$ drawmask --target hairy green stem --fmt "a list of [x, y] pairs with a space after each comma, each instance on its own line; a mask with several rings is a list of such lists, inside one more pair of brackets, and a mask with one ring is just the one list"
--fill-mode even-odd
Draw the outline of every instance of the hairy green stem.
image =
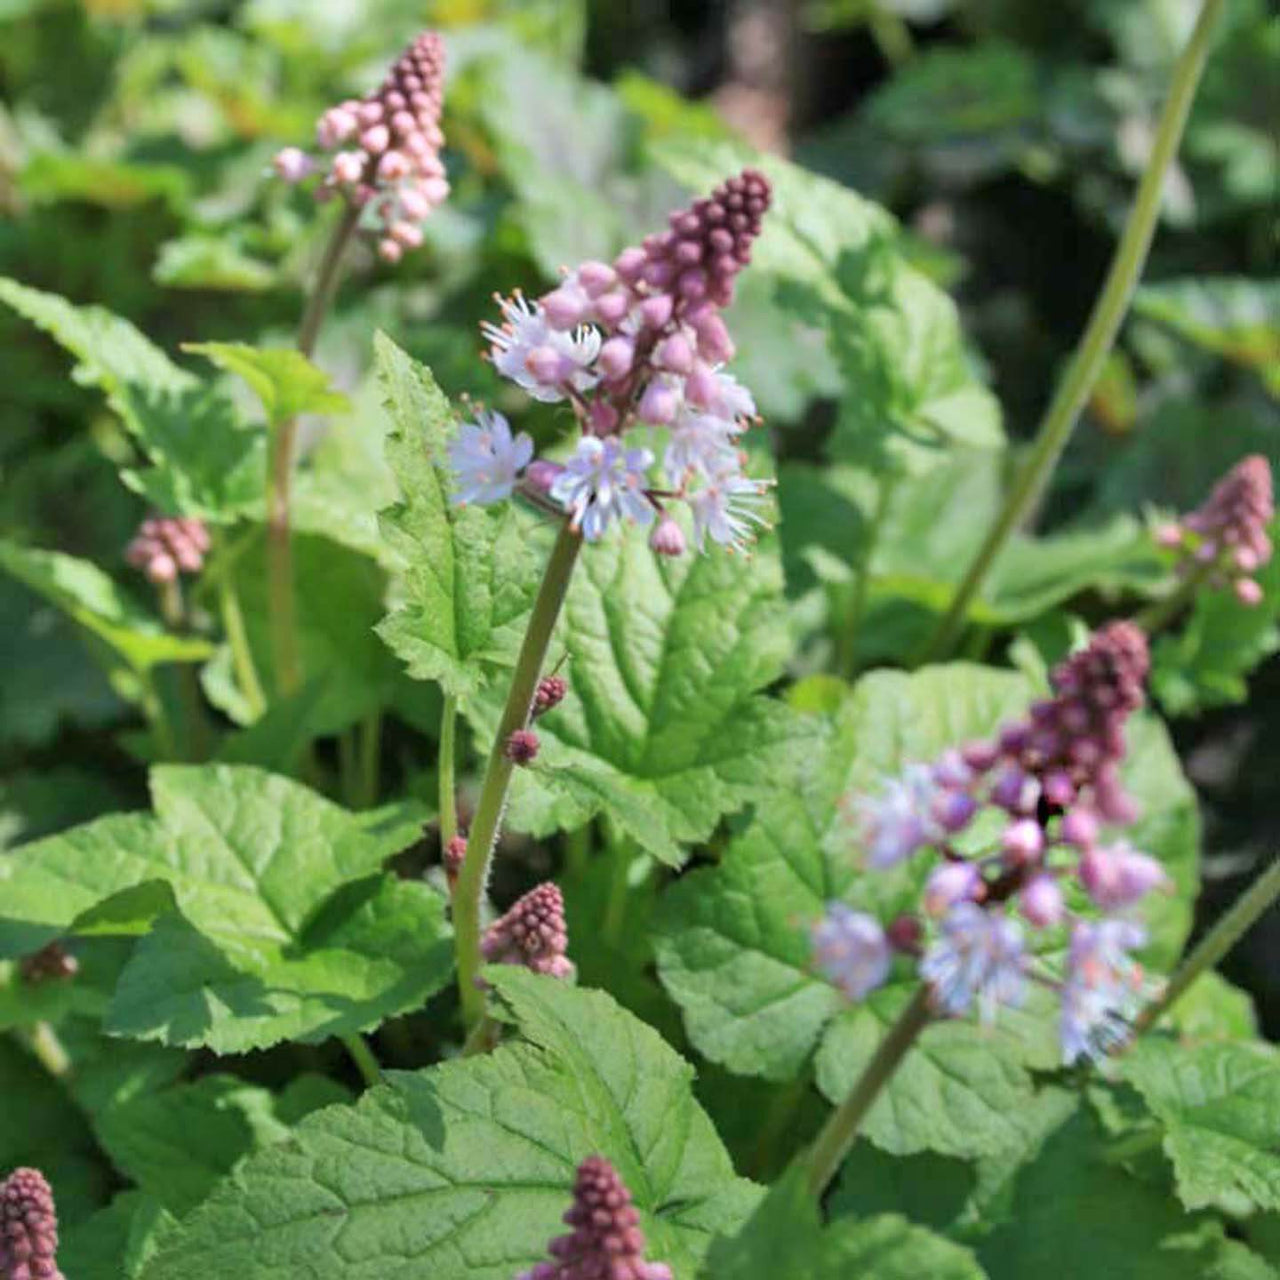
[[[267, 487], [268, 571], [273, 661], [277, 692], [285, 696], [299, 688], [302, 674], [298, 648], [293, 576], [290, 510], [297, 428], [297, 417], [280, 422], [272, 432]], [[347, 205], [327, 244], [298, 330], [297, 349], [309, 359], [313, 353], [322, 321], [336, 290], [343, 254], [358, 225], [360, 209]]]
[[[205, 715], [198, 675], [195, 666], [189, 662], [177, 665], [175, 676], [185, 732], [181, 750], [182, 760], [197, 762], [205, 758], [209, 742], [209, 729]], [[158, 595], [162, 617], [167, 628], [176, 635], [185, 632], [187, 624], [187, 613], [180, 582], [176, 577], [172, 581], [158, 585]]]
[[1167, 984], [1162, 994], [1140, 1013], [1133, 1026], [1131, 1039], [1135, 1039], [1151, 1029], [1185, 993], [1201, 974], [1216, 967], [1238, 941], [1280, 895], [1280, 857], [1276, 857], [1210, 930], [1185, 960]]
[[504, 749], [511, 734], [525, 726], [553, 632], [581, 546], [581, 537], [566, 523], [562, 524], [547, 564], [513, 674], [512, 681], [489, 758], [468, 837], [466, 853], [454, 892], [453, 914], [460, 1000], [466, 1027], [474, 1027], [484, 1015], [486, 996], [474, 983], [481, 964], [480, 945], [481, 906], [487, 886], [490, 864], [505, 807], [513, 766]]
[[926, 661], [946, 652], [965, 622], [969, 608], [1014, 530], [1020, 525], [1044, 489], [1101, 372], [1140, 279], [1157, 224], [1166, 176], [1174, 159], [1205, 63], [1214, 26], [1225, 0], [1204, 0], [1195, 28], [1176, 65], [1151, 152], [1112, 264], [1076, 353], [1052, 401], [1028, 456], [1014, 481], [1002, 509], [924, 651]]
[[252, 720], [259, 718], [266, 709], [266, 697], [255, 664], [244, 621], [242, 609], [229, 565], [221, 575], [218, 582], [219, 606], [223, 628], [230, 650], [238, 685], [247, 705]]
[[343, 1044], [365, 1083], [370, 1088], [382, 1083], [382, 1072], [381, 1067], [371, 1047], [365, 1038], [359, 1032], [340, 1037]]
[[893, 1026], [889, 1029], [866, 1068], [845, 1099], [831, 1114], [812, 1147], [803, 1159], [810, 1193], [815, 1197], [821, 1196], [852, 1147], [863, 1119], [918, 1037], [931, 1020], [928, 988], [922, 985]]
[[438, 765], [439, 823], [442, 848], [446, 847], [458, 834], [455, 773], [456, 769], [456, 731], [458, 706], [456, 697], [445, 695], [442, 708]]

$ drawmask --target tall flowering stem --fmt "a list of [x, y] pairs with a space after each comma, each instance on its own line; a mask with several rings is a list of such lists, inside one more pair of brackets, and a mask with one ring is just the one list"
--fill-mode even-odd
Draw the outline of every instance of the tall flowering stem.
[[1278, 856], [1217, 922], [1187, 958], [1168, 983], [1159, 997], [1148, 1004], [1134, 1021], [1131, 1037], [1136, 1038], [1152, 1028], [1185, 993], [1201, 974], [1216, 967], [1248, 930], [1280, 896], [1280, 858]]
[[843, 1102], [833, 1111], [813, 1145], [803, 1159], [809, 1192], [819, 1198], [850, 1151], [868, 1111], [932, 1018], [929, 989], [922, 986], [887, 1033], [870, 1062]]
[[[419, 35], [392, 65], [379, 88], [361, 99], [345, 101], [323, 113], [316, 126], [319, 149], [330, 152], [329, 166], [315, 193], [317, 200], [341, 199], [344, 208], [327, 244], [299, 326], [297, 348], [307, 358], [313, 355], [323, 320], [335, 295], [346, 250], [357, 233], [366, 229], [375, 239], [379, 256], [392, 263], [424, 241], [420, 224], [450, 192], [439, 153], [444, 142], [439, 123], [443, 100], [444, 46], [436, 32]], [[290, 418], [274, 431], [268, 471], [268, 564], [273, 654], [278, 689], [283, 695], [296, 691], [301, 681], [293, 582], [290, 506], [298, 420]], [[302, 183], [321, 169], [315, 157], [295, 147], [287, 147], [275, 156], [274, 169], [288, 183]]]
[[512, 774], [515, 764], [505, 748], [512, 734], [525, 728], [552, 637], [583, 542], [580, 536], [567, 521], [561, 525], [540, 585], [488, 762], [477, 805], [467, 838], [467, 851], [460, 870], [453, 898], [453, 920], [456, 943], [460, 999], [466, 1024], [473, 1027], [484, 1015], [486, 996], [476, 983], [481, 961], [481, 907]]
[[1149, 159], [1111, 267], [1079, 346], [1049, 408], [1029, 454], [983, 544], [924, 651], [926, 660], [945, 652], [962, 629], [970, 607], [1012, 533], [1022, 523], [1044, 489], [1103, 368], [1142, 273], [1158, 219], [1166, 176], [1175, 157], [1205, 63], [1214, 27], [1225, 0], [1204, 0], [1195, 28], [1177, 64]]

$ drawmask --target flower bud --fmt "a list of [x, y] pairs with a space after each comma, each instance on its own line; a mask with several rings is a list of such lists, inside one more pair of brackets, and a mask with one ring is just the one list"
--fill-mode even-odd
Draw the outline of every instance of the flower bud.
[[1046, 928], [1055, 926], [1061, 922], [1065, 913], [1065, 901], [1063, 893], [1056, 879], [1047, 873], [1040, 873], [1031, 878], [1020, 893], [1019, 901], [1022, 913], [1029, 923], [1037, 927]]
[[976, 900], [982, 896], [984, 886], [981, 871], [975, 863], [964, 861], [948, 861], [937, 867], [930, 875], [925, 885], [922, 902], [926, 913], [936, 918], [944, 916], [959, 902]]
[[656, 554], [669, 557], [677, 557], [684, 554], [687, 548], [686, 538], [680, 525], [670, 513], [664, 511], [658, 519], [650, 536], [649, 545]]
[[529, 729], [519, 729], [512, 732], [504, 746], [504, 755], [514, 764], [521, 767], [529, 765], [538, 756], [540, 744], [537, 734]]

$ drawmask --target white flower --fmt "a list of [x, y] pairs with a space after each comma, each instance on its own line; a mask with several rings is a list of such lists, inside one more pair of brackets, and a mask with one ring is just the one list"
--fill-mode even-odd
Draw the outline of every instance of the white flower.
[[714, 403], [711, 407], [717, 416], [732, 420], [743, 418], [749, 419], [757, 416], [757, 409], [752, 393], [732, 375], [716, 370], [715, 375], [717, 390]]
[[883, 929], [873, 917], [837, 902], [828, 904], [824, 917], [813, 926], [811, 932], [814, 960], [821, 973], [853, 1000], [861, 1000], [886, 980], [890, 968], [891, 950]]
[[767, 525], [767, 520], [758, 508], [766, 504], [767, 482], [745, 477], [738, 468], [737, 458], [720, 459], [706, 474], [706, 482], [697, 492], [686, 496], [693, 517], [694, 529], [700, 550], [704, 550], [707, 537], [731, 550], [744, 549], [754, 538], [752, 525]]
[[522, 388], [534, 399], [548, 403], [557, 402], [566, 398], [568, 386], [580, 392], [590, 389], [600, 380], [593, 367], [601, 345], [600, 333], [587, 326], [581, 326], [569, 333], [551, 328], [541, 302], [531, 302], [518, 293], [511, 298], [500, 300], [503, 324], [482, 323], [481, 331], [490, 345], [490, 355], [497, 372]]
[[458, 435], [448, 446], [449, 460], [457, 480], [456, 503], [490, 504], [506, 499], [514, 489], [519, 473], [532, 459], [533, 445], [529, 436], [523, 432], [513, 438], [508, 422], [502, 414], [491, 411], [480, 411], [475, 424], [462, 424]]
[[954, 906], [941, 925], [941, 936], [929, 949], [920, 966], [920, 974], [930, 984], [937, 1009], [948, 1015], [962, 1015], [976, 999], [983, 1022], [991, 1022], [999, 1005], [1018, 1004], [1024, 991], [1026, 962], [1020, 925], [998, 912], [988, 911], [967, 900]]
[[736, 457], [734, 438], [743, 430], [740, 423], [707, 413], [692, 411], [686, 407], [679, 414], [669, 430], [669, 442], [664, 455], [664, 469], [671, 485], [678, 488], [690, 473], [706, 474], [727, 463], [732, 465]]
[[648, 449], [626, 449], [617, 438], [584, 437], [580, 440], [575, 453], [550, 488], [551, 496], [565, 505], [575, 526], [587, 541], [596, 541], [603, 535], [612, 519], [625, 517], [643, 525], [651, 524], [655, 511], [646, 496], [647, 472], [653, 461], [653, 454]]
[[1148, 993], [1141, 966], [1127, 953], [1145, 944], [1146, 934], [1142, 927], [1128, 920], [1078, 921], [1073, 927], [1063, 983], [1060, 1033], [1064, 1063], [1069, 1065], [1081, 1057], [1098, 1058], [1129, 1035], [1129, 1021], [1138, 1013]]

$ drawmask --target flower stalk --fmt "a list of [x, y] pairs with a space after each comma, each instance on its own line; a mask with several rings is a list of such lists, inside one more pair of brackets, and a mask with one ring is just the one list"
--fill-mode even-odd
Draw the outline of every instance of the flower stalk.
[[804, 1159], [808, 1190], [816, 1199], [821, 1196], [850, 1151], [865, 1117], [885, 1086], [896, 1072], [919, 1036], [932, 1020], [928, 986], [922, 985], [881, 1042], [876, 1052], [845, 1099], [832, 1113]]
[[442, 708], [438, 765], [439, 827], [442, 847], [447, 847], [458, 833], [455, 772], [456, 768], [456, 744], [457, 698], [445, 695]]
[[1052, 401], [1031, 450], [983, 544], [923, 652], [927, 661], [948, 651], [963, 626], [970, 607], [1015, 529], [1023, 522], [1045, 488], [1106, 362], [1145, 265], [1160, 211], [1165, 180], [1178, 148], [1206, 61], [1213, 29], [1224, 5], [1222, 0], [1204, 0], [1196, 25], [1176, 65], [1148, 163], [1106, 279], [1076, 353]]
[[562, 524], [547, 564], [513, 674], [512, 681], [490, 754], [453, 899], [453, 919], [461, 1006], [466, 1027], [473, 1028], [484, 1016], [486, 995], [475, 983], [481, 963], [481, 907], [488, 881], [491, 861], [505, 807], [514, 763], [505, 749], [511, 735], [526, 726], [552, 636], [582, 544], [581, 536], [566, 522]]
[[1216, 923], [1191, 953], [1171, 979], [1160, 996], [1145, 1007], [1133, 1024], [1130, 1042], [1153, 1028], [1191, 986], [1202, 973], [1216, 967], [1242, 937], [1280, 895], [1280, 857], [1275, 857], [1267, 868]]

